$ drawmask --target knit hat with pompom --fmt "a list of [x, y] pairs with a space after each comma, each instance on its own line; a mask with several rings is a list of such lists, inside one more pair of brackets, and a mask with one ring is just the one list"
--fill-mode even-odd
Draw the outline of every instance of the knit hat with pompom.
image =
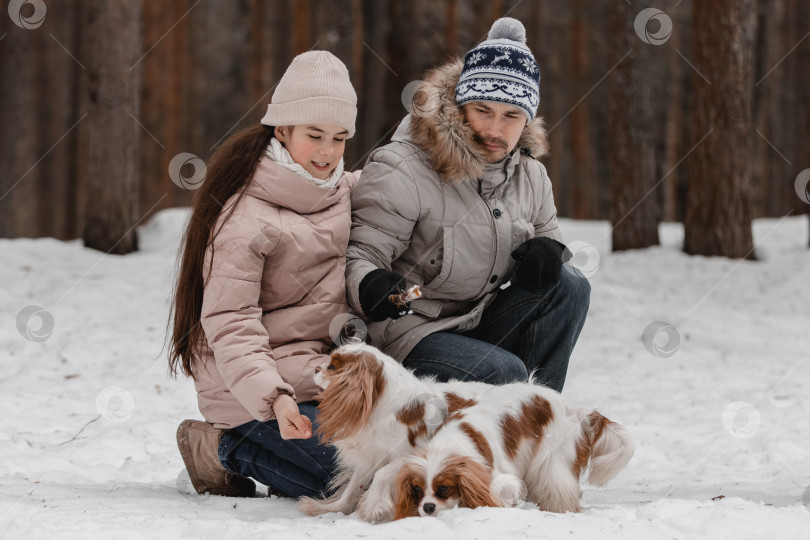
[[488, 39], [467, 53], [461, 75], [456, 87], [455, 99], [458, 105], [474, 101], [491, 101], [507, 103], [520, 107], [530, 121], [535, 116], [539, 101], [540, 68], [526, 44], [526, 31], [521, 22], [513, 18], [505, 17], [495, 21], [488, 34]]
[[326, 51], [315, 50], [302, 53], [294, 58], [276, 88], [261, 124], [272, 126], [290, 126], [312, 124], [329, 124], [342, 127], [348, 131], [348, 137], [354, 136], [357, 111], [357, 97], [350, 80], [347, 68], [337, 57]]

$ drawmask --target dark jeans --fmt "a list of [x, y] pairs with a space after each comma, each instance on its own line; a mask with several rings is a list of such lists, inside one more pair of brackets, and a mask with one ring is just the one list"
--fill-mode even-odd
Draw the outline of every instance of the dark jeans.
[[441, 332], [426, 336], [402, 362], [420, 376], [432, 375], [442, 382], [452, 379], [481, 381], [496, 384], [527, 380], [529, 373], [534, 372], [534, 380], [558, 391], [562, 390], [566, 376], [569, 358], [585, 321], [590, 299], [590, 286], [585, 276], [576, 276], [564, 268], [557, 284], [532, 293], [513, 284], [499, 293], [494, 301], [484, 312], [479, 327], [462, 334]]
[[313, 425], [313, 435], [308, 439], [282, 440], [277, 420], [271, 420], [266, 422], [252, 421], [224, 432], [220, 441], [218, 453], [221, 464], [228, 470], [242, 476], [251, 477], [263, 484], [294, 497], [307, 496], [319, 498], [332, 478], [335, 465], [335, 448], [319, 444], [316, 429], [316, 404], [312, 402], [298, 404], [300, 412], [311, 420]]

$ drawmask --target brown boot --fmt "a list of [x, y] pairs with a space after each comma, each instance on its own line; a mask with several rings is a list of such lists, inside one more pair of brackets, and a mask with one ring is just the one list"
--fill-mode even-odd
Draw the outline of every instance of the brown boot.
[[196, 491], [201, 494], [208, 493], [215, 495], [238, 497], [254, 497], [256, 489], [256, 485], [252, 480], [227, 471], [221, 464], [218, 457], [218, 448], [221, 436], [223, 431], [206, 422], [193, 420], [184, 420], [177, 429], [177, 443], [191, 482]]

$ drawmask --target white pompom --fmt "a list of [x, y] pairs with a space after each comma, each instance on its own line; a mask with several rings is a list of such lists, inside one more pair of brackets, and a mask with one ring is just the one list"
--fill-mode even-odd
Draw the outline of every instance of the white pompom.
[[497, 39], [506, 39], [526, 44], [526, 32], [523, 25], [519, 20], [509, 17], [504, 17], [495, 21], [490, 30], [488, 36], [488, 40]]

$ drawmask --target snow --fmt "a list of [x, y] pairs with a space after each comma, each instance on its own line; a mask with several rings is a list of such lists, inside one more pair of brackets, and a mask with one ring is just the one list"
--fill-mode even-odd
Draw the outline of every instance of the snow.
[[376, 527], [340, 513], [311, 518], [298, 513], [292, 500], [275, 498], [235, 499], [189, 494], [173, 433], [182, 418], [200, 418], [191, 381], [168, 376], [163, 345], [177, 248], [188, 211], [176, 209], [161, 212], [139, 230], [141, 252], [115, 257], [81, 247], [81, 242], [46, 239], [0, 239], [0, 386], [3, 426], [0, 430], [0, 538], [228, 538], [232, 537], [301, 538], [525, 537], [564, 538], [810, 538], [810, 358], [807, 216], [757, 220], [753, 228], [759, 262], [687, 256], [680, 252], [684, 229], [678, 224], [661, 224], [662, 246], [612, 255], [609, 223], [562, 220], [568, 244], [590, 247], [583, 252], [593, 288], [590, 314], [572, 359], [564, 394], [574, 404], [593, 407], [626, 426], [637, 439], [637, 454], [626, 469], [606, 488], [585, 487], [581, 514], [542, 513], [528, 504], [516, 509], [457, 509], [433, 518], [412, 518]]

